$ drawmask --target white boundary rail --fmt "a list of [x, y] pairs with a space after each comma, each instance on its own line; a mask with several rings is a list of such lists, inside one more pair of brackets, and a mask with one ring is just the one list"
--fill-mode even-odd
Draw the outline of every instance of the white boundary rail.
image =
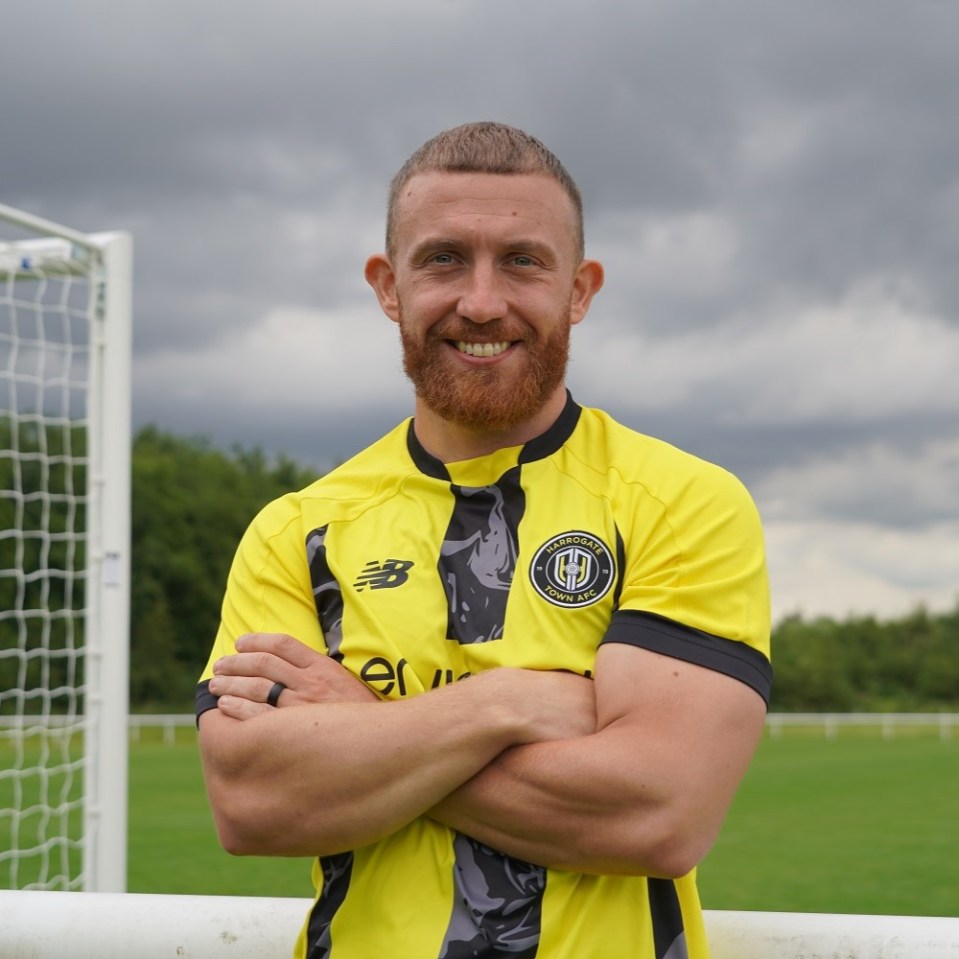
[[[109, 959], [172, 959], [289, 959], [295, 939], [311, 901], [295, 899], [24, 891], [0, 891], [0, 955], [5, 959]], [[707, 911], [705, 917], [713, 959], [959, 959], [959, 918], [912, 917]]]
[[[945, 740], [959, 734], [959, 713], [772, 713], [767, 716], [766, 724], [769, 735], [774, 738], [781, 736], [785, 728], [820, 728], [826, 739], [835, 739], [841, 729], [857, 727], [879, 727], [884, 739], [896, 738], [897, 730], [911, 728], [937, 729], [939, 738]], [[195, 717], [191, 714], [132, 714], [129, 718], [129, 731], [134, 742], [138, 741], [143, 729], [158, 728], [163, 729], [163, 740], [172, 745], [176, 740], [176, 729], [182, 727], [195, 727]]]
[[826, 739], [835, 739], [841, 728], [860, 727], [881, 727], [883, 738], [889, 739], [894, 738], [899, 728], [938, 728], [940, 740], [951, 738], [953, 729], [959, 728], [959, 713], [773, 713], [768, 715], [766, 724], [771, 737], [778, 737], [786, 727], [821, 727]]

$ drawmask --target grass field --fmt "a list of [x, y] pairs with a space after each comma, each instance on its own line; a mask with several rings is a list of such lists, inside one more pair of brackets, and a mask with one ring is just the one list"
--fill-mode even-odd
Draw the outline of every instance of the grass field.
[[[941, 740], [931, 731], [900, 731], [895, 739], [884, 740], [877, 729], [846, 731], [830, 742], [815, 730], [789, 730], [779, 739], [765, 739], [734, 804], [717, 845], [699, 871], [705, 908], [772, 911], [959, 916], [959, 814], [959, 738]], [[145, 730], [141, 741], [131, 746], [130, 785], [129, 888], [130, 892], [294, 896], [311, 895], [307, 860], [239, 859], [226, 855], [217, 844], [206, 803], [193, 731], [181, 728], [175, 746], [162, 743], [158, 730]]]
[[876, 730], [845, 733], [837, 740], [827, 741], [808, 730], [764, 741], [740, 790], [716, 846], [700, 870], [701, 893], [707, 908], [810, 912], [959, 916], [959, 740], [901, 734], [885, 742]]

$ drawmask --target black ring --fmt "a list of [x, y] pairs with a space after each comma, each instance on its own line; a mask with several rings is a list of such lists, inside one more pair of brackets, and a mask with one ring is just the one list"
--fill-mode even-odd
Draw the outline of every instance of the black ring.
[[278, 707], [278, 700], [282, 692], [287, 688], [283, 683], [275, 682], [268, 693], [267, 700], [268, 705], [274, 707]]

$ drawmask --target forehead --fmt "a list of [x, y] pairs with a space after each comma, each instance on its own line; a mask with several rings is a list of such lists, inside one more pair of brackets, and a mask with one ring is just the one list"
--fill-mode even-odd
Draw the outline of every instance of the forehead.
[[468, 238], [507, 238], [514, 236], [561, 244], [566, 242], [575, 243], [575, 212], [572, 202], [558, 181], [543, 174], [508, 174], [426, 172], [414, 175], [405, 185], [397, 200], [396, 213], [396, 238], [399, 245], [415, 243], [429, 235], [447, 235]]

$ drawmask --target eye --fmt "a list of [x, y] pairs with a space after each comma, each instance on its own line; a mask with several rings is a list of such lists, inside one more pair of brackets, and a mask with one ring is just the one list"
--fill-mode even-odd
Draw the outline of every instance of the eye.
[[454, 258], [452, 254], [447, 252], [438, 252], [429, 257], [429, 262], [438, 265], [448, 265], [454, 263]]
[[531, 256], [524, 254], [516, 254], [511, 259], [512, 265], [520, 267], [529, 267], [535, 265], [535, 261]]

